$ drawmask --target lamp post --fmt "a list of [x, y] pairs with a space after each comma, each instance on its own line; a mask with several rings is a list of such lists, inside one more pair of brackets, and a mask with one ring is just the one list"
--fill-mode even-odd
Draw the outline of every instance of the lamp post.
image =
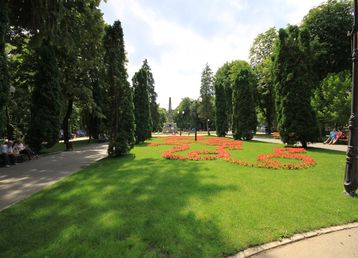
[[345, 174], [344, 183], [344, 188], [346, 193], [351, 196], [356, 196], [356, 191], [358, 187], [358, 0], [354, 0], [354, 21], [352, 33], [352, 98], [351, 116], [349, 120], [349, 132], [350, 130], [349, 139], [347, 153]]
[[208, 137], [210, 135], [209, 126], [210, 119], [207, 119], [207, 129]]
[[197, 141], [197, 131], [198, 117], [197, 113], [198, 105], [199, 104], [201, 103], [202, 99], [203, 98], [199, 97], [198, 100], [196, 107], [195, 118], [195, 141]]

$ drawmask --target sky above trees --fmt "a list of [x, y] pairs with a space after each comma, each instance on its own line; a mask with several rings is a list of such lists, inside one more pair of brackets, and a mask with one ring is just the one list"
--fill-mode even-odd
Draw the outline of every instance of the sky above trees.
[[239, 59], [248, 60], [250, 48], [255, 37], [259, 34], [274, 26], [278, 28], [284, 27], [288, 24], [298, 24], [311, 8], [316, 6], [323, 2], [322, 0], [207, 0], [193, 1], [189, 0], [108, 0], [107, 4], [102, 1], [101, 8], [106, 22], [110, 24], [115, 20], [120, 19], [122, 23], [126, 48], [128, 55], [128, 65], [129, 79], [140, 68], [144, 59], [148, 59], [155, 81], [155, 85], [160, 106], [167, 108], [169, 97], [172, 97], [172, 104], [175, 108], [183, 97], [198, 98], [200, 93], [200, 82], [202, 70], [207, 62], [214, 72], [226, 62]]

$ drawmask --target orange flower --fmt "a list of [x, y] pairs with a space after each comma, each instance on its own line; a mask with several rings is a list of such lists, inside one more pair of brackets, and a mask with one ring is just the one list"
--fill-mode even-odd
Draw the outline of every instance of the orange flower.
[[[211, 146], [217, 146], [216, 150], [209, 150], [191, 151], [185, 156], [174, 153], [185, 151], [190, 149], [190, 144], [195, 142], [194, 141], [193, 137], [177, 136], [171, 136], [167, 137], [163, 137], [164, 142], [153, 142], [149, 144], [149, 146], [174, 145], [171, 149], [163, 152], [161, 156], [167, 159], [188, 160], [198, 161], [201, 160], [210, 160], [221, 159], [231, 163], [237, 164], [250, 167], [257, 167], [273, 169], [300, 169], [315, 166], [316, 162], [313, 158], [303, 154], [307, 151], [302, 148], [277, 148], [273, 149], [274, 154], [262, 154], [257, 157], [257, 161], [255, 162], [246, 161], [232, 158], [228, 150], [243, 150], [242, 146], [243, 142], [241, 141], [232, 140], [225, 138], [198, 137], [198, 143]], [[286, 159], [297, 160], [301, 162], [287, 163], [283, 163], [275, 159]]]

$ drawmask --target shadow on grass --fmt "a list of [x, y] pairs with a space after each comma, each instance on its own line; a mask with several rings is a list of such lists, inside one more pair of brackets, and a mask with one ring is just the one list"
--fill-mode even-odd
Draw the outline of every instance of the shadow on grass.
[[130, 155], [120, 159], [105, 159], [89, 168], [66, 179], [59, 183], [0, 213], [0, 257], [7, 257], [113, 257], [204, 257], [222, 256], [219, 250], [228, 250], [229, 243], [225, 243], [217, 225], [209, 218], [198, 216], [190, 203], [198, 199], [209, 203], [211, 197], [223, 191], [235, 190], [237, 186], [225, 186], [203, 183], [204, 176], [197, 173], [199, 169], [198, 164], [190, 162], [177, 162], [147, 158], [139, 160]]

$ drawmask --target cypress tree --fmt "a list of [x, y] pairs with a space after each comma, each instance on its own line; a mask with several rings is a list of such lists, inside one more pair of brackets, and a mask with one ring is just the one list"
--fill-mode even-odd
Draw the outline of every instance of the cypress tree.
[[127, 79], [128, 75], [125, 66], [126, 60], [123, 36], [123, 32], [120, 21], [115, 21], [113, 25], [106, 28], [106, 33], [104, 42], [105, 50], [105, 62], [107, 73], [107, 77], [110, 88], [109, 92], [110, 104], [111, 108], [108, 117], [110, 118], [109, 141], [108, 153], [110, 157], [116, 157], [127, 154], [134, 147], [134, 131], [135, 127], [134, 120], [132, 96], [130, 86]]
[[228, 106], [229, 105], [231, 110], [232, 103], [231, 94], [229, 95], [230, 99], [231, 100], [227, 101], [228, 96], [227, 95], [227, 89], [231, 88], [229, 76], [230, 72], [230, 66], [227, 62], [225, 65], [219, 68], [215, 76], [214, 84], [215, 90], [215, 102], [216, 124], [216, 128], [217, 136], [221, 137], [225, 137], [226, 133], [228, 132], [229, 122], [228, 115], [229, 117]]
[[154, 78], [147, 60], [146, 58], [143, 63], [142, 68], [147, 72], [148, 84], [148, 91], [150, 102], [150, 111], [152, 127], [152, 131], [159, 131], [160, 128], [159, 123], [160, 117], [159, 110], [159, 106], [156, 101], [157, 95], [155, 91], [155, 83]]
[[205, 67], [202, 72], [201, 79], [200, 95], [201, 101], [199, 104], [198, 109], [198, 113], [199, 117], [203, 120], [206, 125], [206, 130], [208, 131], [208, 135], [210, 134], [209, 129], [209, 123], [210, 121], [214, 121], [215, 110], [214, 103], [214, 97], [215, 91], [214, 93], [213, 75], [212, 71], [209, 65], [207, 64], [206, 63]]
[[257, 124], [256, 108], [255, 105], [253, 93], [253, 87], [252, 82], [253, 74], [251, 70], [246, 67], [242, 67], [236, 76], [233, 88], [232, 100], [233, 106], [233, 135], [234, 139], [251, 140], [255, 132]]
[[59, 81], [59, 74], [54, 47], [46, 40], [44, 40], [39, 50], [38, 68], [35, 77], [35, 87], [32, 93], [32, 98], [31, 119], [30, 126], [27, 138], [27, 142], [38, 152], [41, 148], [41, 142], [47, 142], [46, 147], [50, 147], [57, 143], [59, 139], [60, 123], [61, 99], [61, 93]]
[[308, 142], [313, 142], [317, 140], [319, 133], [316, 116], [311, 104], [312, 89], [313, 87], [311, 57], [309, 42], [309, 33], [305, 30], [300, 31], [297, 26], [290, 26], [286, 29], [279, 29], [279, 40], [274, 55], [274, 77], [276, 97], [276, 104], [278, 128], [283, 142], [289, 144], [293, 144], [300, 142], [305, 149]]
[[8, 11], [7, 0], [0, 0], [0, 133], [2, 133], [4, 129], [5, 121], [5, 108], [9, 95], [9, 82], [8, 73], [7, 60], [5, 52], [5, 39], [8, 23]]
[[134, 96], [133, 100], [134, 102], [136, 129], [135, 134], [137, 143], [144, 142], [145, 140], [150, 138], [151, 134], [152, 124], [151, 126], [150, 108], [150, 104], [148, 90], [148, 75], [146, 71], [142, 68], [137, 72], [135, 74], [132, 80], [133, 84]]

